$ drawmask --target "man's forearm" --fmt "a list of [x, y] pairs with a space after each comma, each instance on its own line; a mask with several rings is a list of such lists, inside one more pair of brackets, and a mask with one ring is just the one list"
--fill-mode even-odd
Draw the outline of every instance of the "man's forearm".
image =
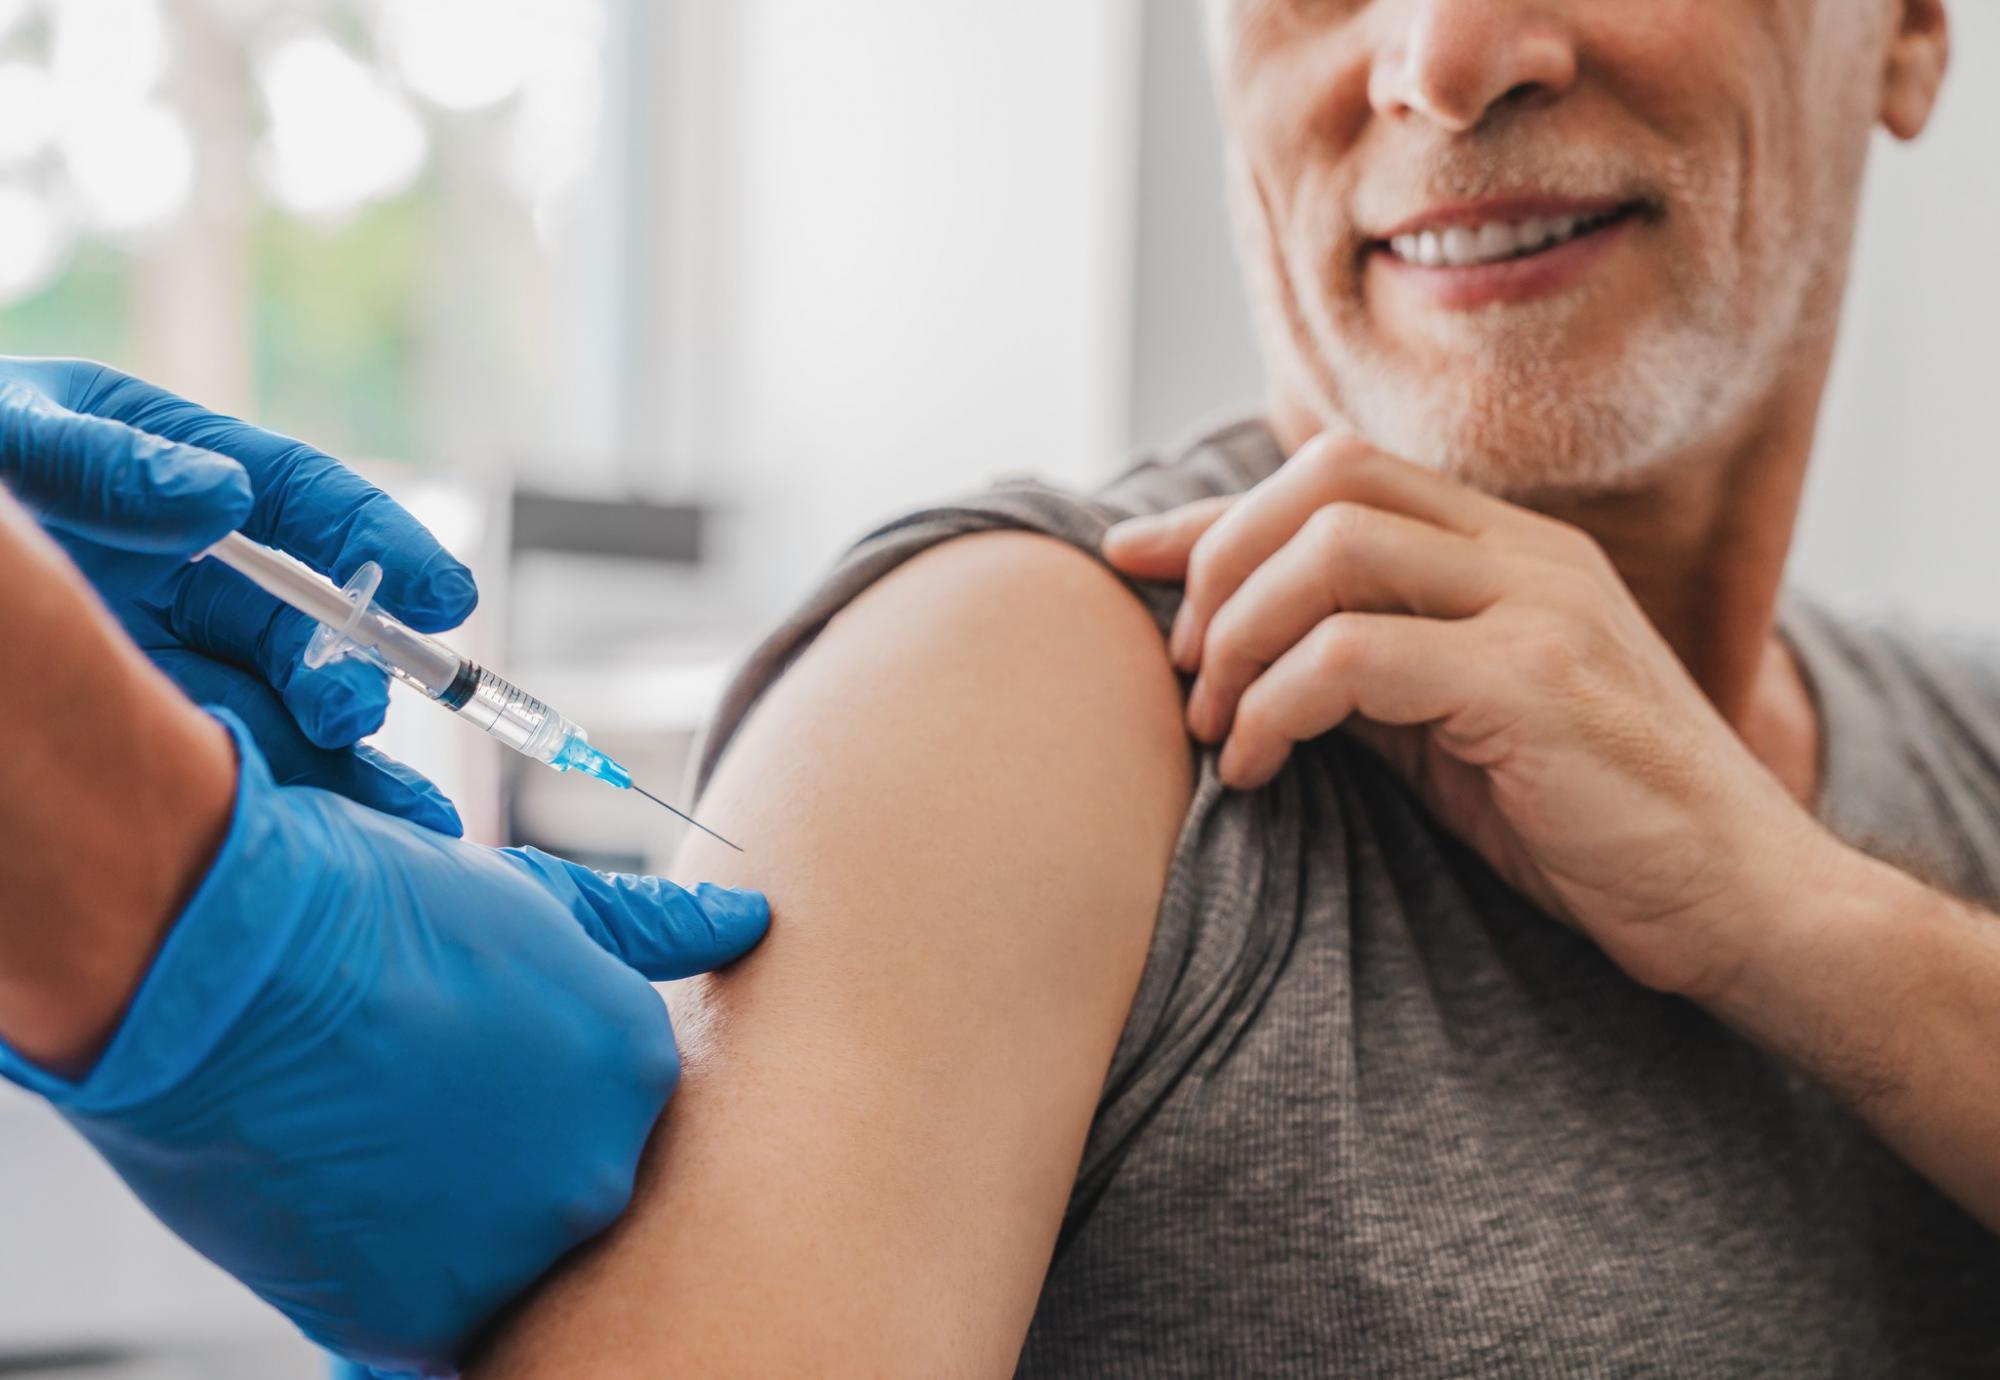
[[167, 928], [226, 829], [235, 783], [228, 736], [157, 673], [99, 603], [82, 576], [9, 495], [0, 493], [0, 647], [0, 700], [9, 706], [13, 726], [0, 807], [0, 956], [0, 1036], [21, 1054], [60, 1072], [86, 1068], [114, 1028]]
[[2000, 917], [1934, 890], [1895, 868], [1844, 846], [1828, 852], [1828, 870], [1780, 917], [1770, 917], [1770, 941], [1711, 1009], [1733, 1026], [1773, 1050], [1833, 1091], [1895, 1152], [1991, 1229], [2000, 1233]]

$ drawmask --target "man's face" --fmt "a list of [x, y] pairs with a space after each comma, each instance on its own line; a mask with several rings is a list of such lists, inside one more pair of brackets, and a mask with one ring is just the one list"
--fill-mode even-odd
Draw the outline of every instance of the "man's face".
[[1232, 202], [1276, 390], [1320, 427], [1343, 421], [1371, 442], [1498, 492], [1629, 486], [1666, 461], [1741, 425], [1807, 343], [1823, 341], [1835, 317], [1870, 126], [1908, 112], [1889, 105], [1895, 59], [1908, 56], [1913, 8], [1935, 19], [1936, 67], [1942, 68], [1942, 20], [1929, 0], [1209, 0], [1213, 43], [1229, 145]]

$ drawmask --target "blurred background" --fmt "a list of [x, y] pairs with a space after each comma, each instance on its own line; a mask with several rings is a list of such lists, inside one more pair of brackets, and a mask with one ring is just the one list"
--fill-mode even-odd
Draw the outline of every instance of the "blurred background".
[[[0, 0], [0, 353], [94, 356], [335, 452], [402, 497], [479, 573], [484, 601], [459, 643], [564, 709], [644, 779], [673, 786], [728, 666], [844, 546], [896, 510], [1024, 472], [1086, 487], [1219, 413], [1256, 404], [1260, 379], [1220, 203], [1218, 139], [1192, 0]], [[1906, 612], [1933, 626], [2000, 633], [1990, 530], [2000, 506], [2000, 430], [1989, 403], [2000, 369], [2000, 82], [2000, 5], [1956, 3], [1954, 70], [1933, 131], [1914, 147], [1882, 145], [1872, 171], [1855, 275], [1793, 577], [1841, 607]], [[242, 1291], [164, 1235], [56, 1119], [15, 1093], [0, 1098], [0, 1376], [261, 1378], [317, 1375], [312, 1354]], [[423, 706], [400, 701], [382, 739], [452, 791], [477, 837], [542, 845], [614, 865], [664, 867], [680, 826], [632, 798], [538, 770], [531, 778]]]

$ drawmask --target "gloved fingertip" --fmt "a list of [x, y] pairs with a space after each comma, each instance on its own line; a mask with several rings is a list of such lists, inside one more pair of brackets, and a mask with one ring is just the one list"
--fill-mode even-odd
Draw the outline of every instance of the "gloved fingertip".
[[464, 828], [462, 818], [449, 798], [435, 791], [425, 791], [417, 795], [405, 817], [431, 831], [452, 838], [463, 838]]
[[455, 562], [437, 577], [433, 584], [432, 594], [434, 603], [443, 608], [456, 612], [461, 618], [471, 613], [478, 603], [478, 589], [470, 571]]
[[192, 551], [202, 549], [241, 527], [253, 508], [254, 496], [248, 472], [234, 460], [197, 447], [173, 444], [166, 446], [153, 468], [154, 487], [148, 503], [161, 535]]
[[732, 957], [745, 953], [761, 940], [769, 927], [770, 913], [768, 898], [760, 891], [746, 888], [732, 888], [704, 882], [697, 885], [692, 893], [704, 913], [715, 926], [717, 939], [729, 950]]
[[598, 873], [574, 863], [522, 855], [519, 863], [550, 877], [564, 876], [579, 902], [572, 910], [585, 930], [600, 946], [652, 981], [670, 981], [717, 969], [736, 960], [757, 944], [769, 926], [769, 905], [760, 893], [704, 883], [688, 890], [658, 876]]
[[440, 632], [456, 627], [472, 614], [478, 603], [478, 590], [470, 570], [441, 551], [430, 567], [422, 572], [398, 601], [404, 621], [423, 632]]
[[92, 510], [53, 514], [56, 524], [120, 548], [157, 554], [193, 554], [240, 527], [253, 509], [252, 485], [247, 471], [236, 461], [207, 450], [121, 429], [116, 440], [128, 448], [128, 462], [118, 470], [119, 482], [100, 495]]
[[386, 679], [371, 667], [353, 662], [296, 676], [285, 689], [284, 697], [301, 729], [315, 746], [332, 749], [349, 747], [381, 728], [386, 716], [388, 697]]
[[455, 805], [445, 793], [421, 773], [365, 744], [350, 750], [355, 775], [342, 792], [362, 803], [448, 837], [463, 837], [464, 825]]

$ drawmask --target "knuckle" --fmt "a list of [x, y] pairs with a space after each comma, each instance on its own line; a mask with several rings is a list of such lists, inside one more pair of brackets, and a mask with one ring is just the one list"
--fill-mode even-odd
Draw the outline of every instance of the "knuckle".
[[629, 1166], [618, 1164], [590, 1165], [581, 1171], [572, 1189], [572, 1195], [563, 1206], [562, 1230], [573, 1239], [585, 1239], [599, 1232], [621, 1213], [630, 1196]]
[[1550, 613], [1544, 613], [1534, 618], [1517, 640], [1530, 673], [1541, 683], [1548, 686], [1561, 686], [1572, 682], [1584, 658], [1582, 641], [1575, 621]]
[[1335, 457], [1338, 449], [1338, 439], [1327, 433], [1323, 433], [1298, 452], [1286, 463], [1302, 467], [1316, 475], [1330, 472], [1336, 461]]
[[1555, 566], [1544, 572], [1536, 587], [1536, 598], [1552, 613], [1560, 616], [1565, 623], [1587, 618], [1602, 600], [1596, 580], [1591, 575], [1572, 566]]
[[1317, 542], [1334, 551], [1362, 536], [1372, 524], [1373, 512], [1364, 504], [1350, 500], [1336, 500], [1320, 506], [1307, 520], [1308, 530]]
[[1260, 683], [1254, 683], [1239, 700], [1231, 724], [1231, 737], [1247, 743], [1261, 742], [1271, 735], [1271, 710], [1268, 697], [1263, 691]]
[[1308, 453], [1314, 470], [1326, 474], [1337, 474], [1367, 465], [1374, 455], [1372, 448], [1355, 436], [1343, 433], [1322, 433]]
[[1197, 539], [1189, 554], [1184, 584], [1186, 598], [1199, 608], [1211, 608], [1222, 579], [1224, 551], [1223, 539], [1218, 537], [1219, 528], [1213, 528]]
[[1247, 618], [1238, 601], [1230, 601], [1217, 612], [1204, 639], [1203, 656], [1213, 669], [1224, 670], [1234, 666], [1246, 657], [1248, 644]]
[[677, 1044], [663, 1020], [656, 1036], [641, 1041], [636, 1056], [637, 1070], [641, 1086], [653, 1092], [663, 1101], [675, 1091], [681, 1075], [681, 1061]]
[[1351, 672], [1365, 654], [1366, 624], [1335, 614], [1321, 623], [1313, 635], [1311, 653], [1313, 667], [1318, 674], [1332, 678]]
[[1328, 609], [1341, 608], [1348, 600], [1359, 566], [1364, 565], [1367, 535], [1374, 527], [1377, 515], [1365, 505], [1341, 500], [1319, 508], [1308, 521], [1309, 539], [1318, 576], [1318, 593]]
[[1544, 515], [1538, 515], [1553, 546], [1561, 556], [1578, 566], [1593, 571], [1609, 568], [1609, 559], [1602, 547], [1592, 535], [1574, 524]]

